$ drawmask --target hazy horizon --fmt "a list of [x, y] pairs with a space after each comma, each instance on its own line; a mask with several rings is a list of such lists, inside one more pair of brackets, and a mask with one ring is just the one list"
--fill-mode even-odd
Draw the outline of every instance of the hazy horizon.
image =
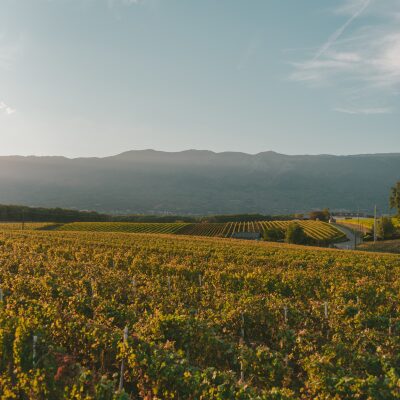
[[104, 155], [81, 155], [71, 156], [60, 154], [0, 154], [0, 157], [61, 157], [69, 159], [86, 158], [104, 158], [113, 157], [132, 152], [144, 152], [148, 151], [160, 153], [166, 153], [171, 154], [188, 152], [192, 151], [197, 152], [207, 152], [215, 154], [228, 154], [226, 153], [241, 154], [255, 156], [259, 154], [270, 153], [274, 153], [278, 155], [289, 156], [331, 156], [338, 157], [372, 155], [389, 155], [393, 154], [395, 155], [400, 154], [400, 151], [396, 152], [386, 152], [364, 153], [345, 153], [341, 154], [329, 153], [283, 153], [273, 150], [262, 150], [253, 153], [242, 151], [228, 150], [216, 151], [208, 149], [199, 149], [189, 148], [173, 151], [150, 148], [144, 148], [142, 149], [130, 149], [116, 153], [112, 153]]
[[194, 148], [216, 151], [241, 151], [251, 154], [270, 149], [283, 154], [354, 154], [387, 153], [400, 148], [399, 122], [400, 90], [400, 34], [399, 25], [400, 5], [397, 0], [340, 0], [331, 4], [317, 0], [302, 2], [283, 0], [278, 2], [229, 0], [214, 1], [110, 0], [68, 0], [48, 1], [5, 0], [0, 3], [0, 155], [16, 154], [59, 155], [70, 157], [106, 156], [132, 149], [152, 148], [173, 151]]

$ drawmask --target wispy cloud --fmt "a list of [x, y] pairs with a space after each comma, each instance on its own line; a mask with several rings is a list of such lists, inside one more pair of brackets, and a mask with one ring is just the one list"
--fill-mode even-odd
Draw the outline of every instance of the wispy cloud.
[[363, 13], [370, 4], [371, 0], [363, 0], [360, 4], [352, 14], [348, 20], [330, 36], [328, 40], [324, 43], [315, 55], [314, 60], [318, 59], [327, 52], [344, 33], [349, 26]]
[[0, 102], [0, 112], [4, 114], [9, 115], [13, 114], [17, 111], [16, 110], [7, 104], [1, 101]]
[[111, 8], [118, 5], [123, 5], [127, 6], [132, 5], [136, 5], [144, 3], [145, 0], [107, 0], [108, 2], [108, 6]]
[[347, 114], [354, 115], [375, 115], [388, 114], [392, 113], [392, 109], [387, 107], [375, 108], [341, 108], [339, 107], [334, 109], [334, 111]]
[[388, 101], [400, 91], [400, 30], [399, 26], [400, 0], [387, 0], [383, 1], [371, 0], [348, 0], [332, 11], [337, 15], [344, 15], [347, 19], [313, 54], [309, 52], [308, 59], [292, 63], [294, 70], [290, 77], [291, 80], [302, 82], [312, 85], [333, 85], [337, 88], [342, 88], [343, 102], [348, 102], [348, 87], [358, 86], [364, 97], [370, 99], [371, 107], [338, 107], [335, 111], [347, 110], [349, 114], [362, 114], [367, 115], [388, 113], [391, 108], [376, 103], [377, 98], [387, 97], [383, 101]]

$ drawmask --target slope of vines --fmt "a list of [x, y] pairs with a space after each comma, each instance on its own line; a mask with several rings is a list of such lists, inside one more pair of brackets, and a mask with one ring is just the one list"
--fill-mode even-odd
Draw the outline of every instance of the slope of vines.
[[54, 224], [50, 223], [34, 222], [27, 222], [23, 224], [22, 222], [0, 222], [0, 230], [39, 230], [46, 229], [54, 225]]
[[[258, 232], [262, 233], [266, 230], [275, 227], [285, 231], [288, 225], [292, 221], [253, 221], [249, 222], [208, 223], [132, 223], [110, 222], [79, 222], [66, 224], [57, 229], [64, 231], [83, 231], [106, 232], [148, 233], [172, 233], [182, 235], [204, 236], [211, 237], [231, 237], [238, 232]], [[303, 227], [306, 234], [317, 242], [323, 243], [336, 241], [343, 238], [344, 234], [333, 226], [324, 222], [316, 221], [296, 221]]]
[[[341, 251], [274, 244], [167, 235], [133, 235], [118, 233], [44, 232], [23, 232], [1, 231], [0, 237], [0, 397], [6, 399], [315, 399], [400, 399], [400, 257], [396, 255]], [[123, 342], [123, 331], [126, 326], [127, 339]]]
[[175, 233], [188, 224], [186, 223], [133, 223], [129, 222], [125, 223], [121, 222], [77, 222], [73, 223], [69, 223], [61, 226], [58, 230], [63, 231], [72, 231], [105, 232], [115, 232], [138, 233], [164, 233], [168, 234]]

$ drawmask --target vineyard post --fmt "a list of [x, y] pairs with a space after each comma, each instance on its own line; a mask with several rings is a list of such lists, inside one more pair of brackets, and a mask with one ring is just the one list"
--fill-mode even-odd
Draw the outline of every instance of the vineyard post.
[[171, 280], [169, 274], [167, 278], [168, 289], [169, 293], [171, 290]]
[[134, 295], [136, 295], [137, 291], [137, 284], [135, 278], [132, 278], [132, 283]]
[[284, 323], [287, 324], [288, 320], [288, 308], [285, 304], [284, 309]]
[[240, 343], [242, 346], [241, 351], [240, 370], [240, 382], [243, 383], [245, 378], [244, 376], [244, 372], [243, 353], [243, 348], [245, 335], [245, 331], [244, 327], [245, 325], [245, 321], [243, 311], [241, 314], [241, 336]]
[[203, 275], [199, 274], [199, 286], [202, 287], [202, 276]]
[[324, 303], [324, 315], [327, 320], [328, 317], [328, 303], [326, 300]]
[[[121, 363], [121, 367], [119, 385], [118, 390], [120, 393], [123, 389], [123, 384], [125, 368], [125, 359], [123, 356]], [[127, 325], [124, 329], [123, 334], [123, 342], [125, 346], [127, 344], [128, 336], [128, 328]]]
[[4, 293], [3, 295], [3, 290], [0, 286], [0, 302], [3, 303]]
[[32, 355], [33, 367], [34, 369], [36, 366], [36, 349], [38, 337], [37, 335], [33, 335], [32, 351]]

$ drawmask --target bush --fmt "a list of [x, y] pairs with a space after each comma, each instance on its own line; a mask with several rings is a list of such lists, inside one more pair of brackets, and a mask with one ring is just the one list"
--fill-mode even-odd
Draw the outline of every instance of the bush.
[[286, 243], [295, 244], [306, 244], [309, 242], [308, 238], [303, 229], [299, 224], [294, 222], [295, 223], [290, 223], [287, 228], [285, 236], [285, 241]]
[[283, 230], [276, 227], [272, 227], [264, 231], [263, 235], [263, 239], [266, 241], [277, 242], [284, 241], [285, 237], [285, 234]]
[[391, 218], [387, 217], [383, 217], [378, 221], [377, 228], [377, 237], [382, 240], [391, 239], [395, 236], [396, 232], [396, 229], [393, 223]]

